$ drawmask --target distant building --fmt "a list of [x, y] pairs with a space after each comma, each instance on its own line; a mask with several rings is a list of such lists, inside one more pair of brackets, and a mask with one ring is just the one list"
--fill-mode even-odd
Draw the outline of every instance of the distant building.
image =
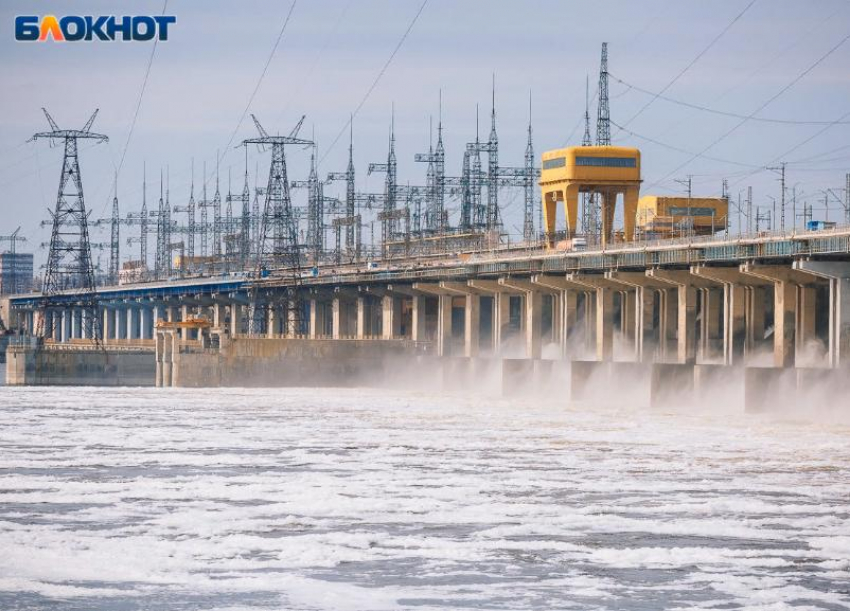
[[132, 284], [146, 281], [148, 274], [148, 269], [144, 262], [140, 261], [129, 261], [124, 262], [119, 272], [119, 276], [118, 281], [119, 285]]
[[7, 294], [20, 294], [32, 292], [33, 288], [33, 280], [34, 258], [33, 254], [23, 253], [0, 253], [0, 295]]

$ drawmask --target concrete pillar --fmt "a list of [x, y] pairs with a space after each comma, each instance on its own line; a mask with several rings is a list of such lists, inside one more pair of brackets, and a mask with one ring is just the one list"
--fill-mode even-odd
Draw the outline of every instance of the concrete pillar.
[[309, 331], [311, 339], [317, 339], [323, 337], [326, 332], [325, 308], [323, 302], [317, 299], [310, 299], [310, 326]]
[[465, 316], [464, 323], [465, 327], [464, 348], [464, 355], [467, 357], [478, 357], [480, 350], [480, 294], [470, 292], [465, 295]]
[[451, 352], [453, 295], [447, 294], [440, 294], [438, 297], [438, 322], [437, 345], [437, 351], [439, 356], [449, 356]]
[[69, 339], [79, 339], [79, 319], [80, 311], [73, 308], [69, 310], [70, 334]]
[[797, 333], [795, 329], [797, 320], [797, 298], [798, 286], [808, 286], [816, 282], [817, 276], [785, 266], [762, 266], [749, 263], [741, 264], [741, 272], [772, 282], [774, 291], [774, 367], [790, 367], [794, 365], [796, 353], [795, 341]]
[[518, 292], [523, 296], [524, 304], [523, 329], [525, 334], [526, 358], [541, 359], [542, 349], [542, 306], [543, 294], [538, 285], [529, 281], [510, 278], [500, 278], [498, 283], [506, 288]]
[[746, 323], [746, 331], [745, 354], [748, 359], [756, 354], [761, 343], [764, 339], [765, 331], [765, 291], [763, 287], [756, 286], [754, 287], [747, 287], [746, 294], [746, 311], [745, 315]]
[[[426, 335], [426, 298], [424, 295], [414, 294], [412, 297], [412, 340], [418, 342], [425, 341]], [[362, 328], [361, 317], [362, 308], [361, 299], [358, 299], [358, 334]]]
[[[357, 339], [365, 339], [366, 335], [366, 297], [362, 296], [358, 296], [356, 300], [356, 313], [355, 334]], [[416, 328], [415, 315], [414, 313], [414, 328]], [[414, 299], [414, 305], [418, 299], [415, 296]], [[424, 301], [424, 297], [418, 297], [421, 299]], [[422, 308], [424, 317], [424, 305]]]
[[[184, 322], [188, 320], [189, 316], [189, 307], [185, 305], [180, 307], [180, 320]], [[190, 339], [189, 335], [190, 331], [189, 329], [184, 327], [180, 329], [180, 339], [184, 341]]]
[[799, 363], [809, 343], [816, 338], [815, 326], [816, 320], [816, 290], [814, 287], [802, 286], [797, 287], [796, 302], [797, 306], [796, 311], [795, 330], [796, 334], [795, 341], [795, 363]]
[[614, 317], [614, 292], [611, 288], [600, 287], [596, 289], [596, 357], [598, 361], [607, 362], [613, 360], [613, 339]]
[[140, 310], [140, 335], [142, 340], [148, 340], [152, 338], [152, 322], [153, 308], [144, 306]]
[[652, 359], [652, 350], [648, 349], [647, 343], [647, 339], [651, 339], [654, 335], [653, 321], [654, 317], [654, 304], [655, 290], [647, 286], [640, 286], [636, 288], [636, 318], [635, 341], [635, 360], [638, 362], [646, 362]]
[[341, 299], [339, 296], [335, 296], [332, 300], [332, 335], [333, 339], [341, 339], [343, 332], [343, 304]]
[[670, 344], [675, 339], [677, 327], [676, 320], [678, 310], [677, 306], [677, 302], [674, 298], [673, 289], [665, 289], [659, 289], [659, 343], [658, 352], [660, 357], [660, 361], [665, 362], [671, 360], [670, 349]]
[[117, 340], [126, 339], [126, 310], [122, 307], [117, 307], [113, 310], [114, 322], [114, 338]]
[[704, 288], [700, 290], [701, 304], [701, 320], [700, 355], [703, 361], [713, 359], [722, 352], [723, 333], [721, 323], [721, 312], [723, 308], [722, 300], [726, 297], [722, 288]]
[[85, 339], [89, 339], [91, 332], [91, 322], [89, 318], [91, 314], [91, 310], [87, 309], [82, 309], [80, 313], [80, 338]]
[[506, 292], [502, 291], [494, 295], [493, 337], [493, 352], [498, 355], [501, 351], [503, 343], [507, 338], [510, 321], [510, 294]]
[[66, 343], [70, 341], [71, 335], [71, 331], [72, 317], [73, 313], [70, 308], [62, 309], [61, 320], [62, 329], [61, 342]]
[[828, 362], [830, 367], [845, 369], [850, 368], [850, 263], [846, 262], [824, 261], [798, 261], [794, 263], [794, 268], [827, 280], [829, 289], [829, 298], [828, 313], [829, 317]]
[[397, 307], [397, 300], [394, 295], [388, 294], [383, 296], [382, 301], [382, 334], [384, 339], [391, 339], [400, 336], [401, 320], [400, 313]]
[[570, 335], [576, 327], [577, 317], [578, 291], [574, 290], [564, 290], [561, 296], [561, 309], [562, 313], [560, 337], [560, 345], [562, 357], [566, 357], [569, 352], [569, 345]]
[[637, 290], [626, 290], [620, 292], [621, 298], [621, 335], [624, 341], [629, 344], [633, 344], [636, 339], [636, 317], [637, 313], [636, 306]]
[[725, 283], [724, 288], [725, 313], [724, 320], [724, 365], [730, 365], [737, 364], [744, 354], [746, 339], [746, 288], [737, 284]]
[[126, 334], [128, 339], [139, 339], [140, 335], [140, 323], [139, 308], [135, 306], [129, 306], [127, 309], [126, 323], [127, 321], [127, 330]]
[[697, 296], [696, 289], [691, 285], [686, 284], [678, 286], [677, 293], [678, 300], [677, 327], [677, 361], [681, 364], [694, 364], [696, 360], [696, 330]]
[[796, 304], [796, 286], [787, 280], [775, 283], [774, 290], [774, 367], [789, 367], [794, 365], [795, 359], [795, 330], [796, 314], [795, 310]]
[[230, 306], [230, 329], [231, 337], [241, 333], [241, 324], [242, 306], [237, 303], [232, 303]]
[[670, 312], [671, 302], [674, 303], [676, 320], [676, 362], [680, 364], [694, 364], [696, 360], [696, 325], [697, 303], [697, 289], [711, 287], [712, 283], [696, 278], [690, 271], [651, 269], [646, 274], [659, 281], [669, 283], [675, 287], [675, 295], [666, 295], [665, 324], [668, 333], [671, 328]]
[[595, 352], [597, 343], [597, 337], [596, 333], [597, 329], [596, 320], [597, 309], [596, 300], [596, 290], [584, 291], [584, 305], [583, 309], [584, 319], [584, 350]]
[[653, 350], [655, 343], [660, 358], [661, 350], [657, 347], [665, 344], [664, 334], [659, 333], [659, 328], [665, 333], [668, 327], [667, 320], [672, 325], [672, 315], [665, 317], [662, 311], [667, 304], [666, 300], [659, 299], [659, 326], [655, 325], [656, 295], [665, 292], [660, 289], [669, 289], [669, 285], [651, 278], [644, 272], [608, 271], [604, 276], [609, 280], [630, 287], [631, 291], [622, 304], [624, 309], [633, 312], [632, 320], [625, 319], [623, 324], [626, 325], [624, 336], [632, 337], [634, 361], [639, 363], [652, 361], [656, 356]]
[[303, 332], [299, 327], [299, 323], [301, 315], [299, 308], [301, 302], [296, 299], [292, 299], [287, 302], [286, 315], [286, 324], [285, 333], [287, 337], [294, 337]]
[[180, 340], [180, 333], [176, 330], [170, 330], [169, 336], [171, 348], [169, 352], [170, 356], [170, 375], [169, 386], [178, 386], [180, 381], [179, 368]]
[[532, 290], [524, 292], [525, 310], [526, 355], [526, 356], [533, 359], [537, 359], [541, 358], [542, 352], [542, 305], [543, 293], [536, 290]]
[[224, 305], [219, 303], [215, 303], [212, 307], [212, 327], [216, 329], [222, 328], [224, 323], [225, 315], [224, 309]]
[[267, 311], [267, 320], [266, 329], [268, 338], [274, 338], [278, 333], [278, 312], [277, 307], [273, 304], [269, 304]]
[[102, 311], [102, 329], [104, 342], [107, 343], [114, 338], [113, 333], [114, 317], [108, 308], [104, 307]]

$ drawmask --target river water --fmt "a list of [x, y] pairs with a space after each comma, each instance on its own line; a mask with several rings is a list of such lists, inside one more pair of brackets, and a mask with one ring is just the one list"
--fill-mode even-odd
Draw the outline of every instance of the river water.
[[657, 411], [451, 395], [359, 390], [203, 390], [16, 388], [0, 389], [0, 610], [54, 609], [96, 611], [478, 609], [850, 609], [850, 427], [706, 410]]

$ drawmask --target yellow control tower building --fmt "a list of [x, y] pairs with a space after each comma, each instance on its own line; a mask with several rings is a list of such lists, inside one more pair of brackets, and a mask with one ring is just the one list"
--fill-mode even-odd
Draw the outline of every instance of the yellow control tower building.
[[559, 202], [564, 202], [567, 238], [574, 236], [577, 229], [579, 193], [596, 193], [601, 197], [602, 217], [601, 237], [603, 248], [613, 237], [613, 222], [617, 196], [622, 193], [624, 204], [624, 239], [631, 241], [635, 236], [635, 226], [640, 184], [640, 151], [635, 148], [612, 146], [576, 146], [544, 152], [542, 156], [541, 181], [544, 221], [546, 237], [549, 247], [554, 246], [557, 207]]

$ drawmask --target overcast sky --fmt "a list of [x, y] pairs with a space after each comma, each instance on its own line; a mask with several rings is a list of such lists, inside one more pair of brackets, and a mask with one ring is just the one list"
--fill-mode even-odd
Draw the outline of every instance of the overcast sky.
[[[776, 174], [758, 167], [788, 161], [788, 186], [797, 185], [798, 199], [816, 203], [815, 217], [823, 217], [823, 188], [842, 196], [850, 158], [850, 40], [850, 1], [729, 0], [701, 2], [676, 0], [581, 2], [532, 1], [528, 2], [431, 0], [354, 120], [355, 159], [359, 191], [380, 191], [383, 177], [365, 175], [368, 162], [384, 161], [391, 110], [394, 103], [400, 181], [423, 185], [425, 170], [412, 156], [428, 149], [430, 117], [436, 121], [440, 88], [449, 175], [460, 174], [463, 144], [474, 138], [476, 104], [480, 104], [482, 135], [489, 130], [491, 76], [495, 73], [500, 165], [522, 165], [530, 95], [536, 153], [581, 141], [586, 75], [595, 94], [601, 42], [609, 42], [611, 119], [629, 132], [612, 127], [615, 143], [640, 147], [643, 154], [643, 193], [682, 193], [678, 180], [692, 173], [695, 195], [718, 195], [723, 177], [728, 177], [733, 200], [746, 185], [754, 186], [756, 203], [764, 206], [780, 194]], [[48, 129], [40, 107], [47, 107], [61, 128], [80, 128], [95, 108], [101, 109], [93, 129], [111, 137], [108, 145], [81, 145], [81, 162], [87, 203], [93, 218], [108, 216], [114, 170], [122, 158], [151, 53], [152, 43], [15, 43], [14, 16], [20, 14], [111, 14], [161, 14], [163, 2], [7, 2], [0, 5], [3, 93], [0, 97], [0, 235], [21, 227], [41, 261], [38, 245], [49, 238], [49, 230], [38, 226], [54, 205], [62, 152], [44, 142], [25, 143], [34, 132]], [[171, 205], [186, 204], [194, 157], [196, 190], [200, 189], [205, 161], [209, 188], [214, 188], [216, 151], [222, 155], [220, 174], [223, 192], [231, 171], [235, 190], [241, 189], [245, 153], [234, 145], [256, 134], [249, 116], [239, 124], [291, 5], [287, 2], [191, 2], [170, 0], [165, 11], [176, 16], [169, 41], [158, 45], [119, 179], [118, 193], [123, 215], [140, 207], [143, 163], [147, 164], [149, 207], [158, 193], [160, 169], [170, 169]], [[347, 133], [331, 146], [379, 73], [418, 10], [422, 0], [299, 1], [250, 107], [269, 132], [287, 133], [303, 113], [307, 115], [302, 135], [316, 134], [323, 173], [346, 167]], [[521, 233], [521, 192], [502, 196], [507, 230]], [[305, 178], [309, 152], [289, 149], [290, 179]], [[267, 179], [268, 153], [250, 150], [251, 184], [259, 162], [261, 184]], [[684, 102], [739, 115], [750, 120], [706, 112], [650, 96], [638, 88]], [[832, 199], [829, 215], [838, 218], [840, 204]], [[106, 241], [106, 227], [93, 239]], [[132, 258], [122, 243], [122, 259]]]

